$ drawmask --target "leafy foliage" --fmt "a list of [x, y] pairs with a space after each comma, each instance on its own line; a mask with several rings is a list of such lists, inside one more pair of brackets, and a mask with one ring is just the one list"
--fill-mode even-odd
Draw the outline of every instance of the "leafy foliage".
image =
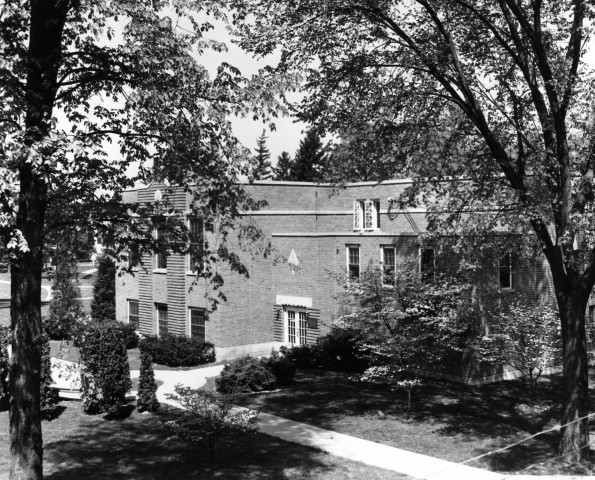
[[298, 345], [290, 348], [283, 346], [280, 350], [287, 359], [300, 368], [317, 368], [354, 373], [362, 373], [369, 365], [366, 355], [366, 350], [361, 341], [361, 336], [354, 331], [341, 328], [332, 328], [329, 333], [319, 338], [316, 344], [310, 345]]
[[273, 374], [276, 380], [276, 384], [280, 386], [289, 385], [293, 383], [296, 370], [296, 365], [289, 360], [285, 355], [280, 355], [278, 351], [272, 350], [271, 355], [267, 358], [263, 358], [261, 361], [265, 367]]
[[151, 412], [156, 412], [159, 408], [159, 403], [156, 396], [157, 386], [155, 380], [151, 357], [147, 352], [142, 352], [141, 355], [140, 376], [138, 390], [137, 407], [140, 412], [146, 411]]
[[220, 376], [216, 378], [216, 387], [218, 392], [226, 394], [234, 394], [269, 390], [275, 387], [277, 380], [275, 376], [269, 368], [260, 360], [246, 355], [235, 359], [225, 366]]
[[49, 313], [44, 325], [45, 330], [51, 339], [58, 340], [69, 339], [73, 337], [75, 325], [78, 319], [83, 316], [82, 305], [80, 299], [80, 294], [76, 261], [72, 258], [68, 252], [61, 252], [60, 256], [57, 260], [56, 272], [52, 288], [52, 299], [50, 302]]
[[99, 260], [98, 264], [96, 282], [95, 280], [93, 300], [91, 306], [91, 316], [96, 321], [104, 321], [115, 320], [116, 315], [115, 308], [116, 303], [115, 294], [115, 287], [116, 267], [114, 262], [108, 255], [103, 255]]
[[256, 155], [254, 158], [254, 166], [249, 178], [252, 180], [265, 180], [270, 179], [272, 174], [271, 170], [270, 153], [266, 145], [267, 139], [264, 128], [261, 135], [257, 140]]
[[236, 436], [255, 431], [258, 420], [258, 413], [247, 409], [234, 410], [234, 397], [230, 395], [220, 395], [204, 390], [196, 390], [178, 385], [175, 389], [176, 394], [168, 394], [169, 398], [179, 403], [185, 411], [182, 417], [178, 420], [165, 423], [166, 428], [170, 431], [171, 435], [170, 439], [176, 439], [195, 444], [207, 443], [209, 449], [211, 462], [215, 462], [215, 446], [217, 441], [228, 436]]
[[501, 365], [508, 366], [522, 373], [523, 377], [528, 381], [531, 406], [535, 402], [537, 387], [537, 382], [544, 370], [560, 366], [561, 360], [561, 335], [557, 312], [548, 306], [542, 305], [532, 306], [525, 303], [515, 302], [506, 311], [499, 314], [490, 325], [488, 334], [481, 338], [479, 345], [480, 352], [485, 360]]
[[397, 270], [393, 285], [384, 285], [382, 270], [378, 269], [367, 269], [361, 276], [359, 281], [354, 283], [352, 279], [343, 284], [347, 292], [357, 297], [360, 309], [354, 313], [339, 318], [334, 325], [352, 332], [360, 338], [370, 365], [359, 378], [363, 381], [389, 384], [394, 388], [404, 388], [408, 393], [408, 418], [410, 418], [412, 389], [420, 383], [418, 376], [421, 370], [440, 369], [442, 362], [449, 362], [466, 347], [474, 314], [470, 301], [470, 285], [454, 279], [437, 277], [433, 282], [424, 281], [415, 270], [408, 268]]
[[8, 348], [11, 342], [11, 332], [9, 327], [4, 327], [0, 326], [0, 401], [8, 399], [9, 392], [8, 375], [10, 366], [9, 361]]
[[51, 350], [48, 336], [44, 334], [42, 337], [41, 350], [41, 363], [40, 399], [40, 408], [42, 417], [46, 419], [51, 419], [56, 415], [58, 400], [58, 395], [56, 390], [50, 387], [53, 382], [52, 377], [51, 354]]
[[83, 387], [82, 396], [84, 412], [92, 414], [107, 412], [111, 416], [117, 416], [121, 407], [125, 402], [126, 394], [132, 386], [127, 354], [121, 329], [114, 323], [90, 324], [84, 332], [84, 339], [80, 348], [82, 364], [82, 383]]
[[147, 336], [142, 339], [139, 344], [140, 350], [150, 355], [154, 362], [159, 364], [173, 367], [184, 366], [195, 366], [207, 363], [211, 363], [215, 361], [215, 349], [213, 344], [209, 342], [202, 342], [194, 338], [170, 334], [158, 336]]

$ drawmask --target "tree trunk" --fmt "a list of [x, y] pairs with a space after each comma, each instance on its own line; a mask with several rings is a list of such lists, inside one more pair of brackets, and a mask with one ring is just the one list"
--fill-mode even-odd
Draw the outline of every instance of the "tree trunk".
[[[28, 251], [17, 253], [11, 262], [11, 306], [12, 354], [10, 373], [10, 439], [11, 445], [10, 480], [38, 480], [42, 478], [42, 438], [40, 412], [41, 340], [41, 279], [45, 214], [47, 198], [44, 165], [29, 160], [26, 148], [18, 166], [19, 182], [18, 210], [16, 220], [16, 227], [26, 240]], [[25, 99], [25, 147], [33, 147], [48, 137], [57, 88], [57, 77], [61, 62], [63, 29], [71, 3], [58, 0], [30, 0], [30, 18]], [[45, 155], [41, 150], [37, 155]]]
[[43, 217], [45, 208], [43, 196], [35, 192], [35, 184], [30, 175], [21, 174], [21, 193], [17, 223], [28, 244], [29, 252], [18, 255], [11, 263], [11, 325], [13, 333], [12, 342], [12, 354], [10, 372], [10, 425], [11, 453], [10, 476], [11, 480], [33, 480], [42, 478], [42, 437], [40, 413], [41, 341], [41, 317], [40, 313]]
[[559, 447], [560, 454], [573, 461], [585, 460], [589, 458], [589, 428], [588, 409], [588, 369], [585, 318], [586, 305], [588, 300], [588, 293], [580, 293], [574, 288], [571, 294], [557, 292], [558, 304], [562, 328], [563, 350], [563, 409], [561, 423], [561, 435]]

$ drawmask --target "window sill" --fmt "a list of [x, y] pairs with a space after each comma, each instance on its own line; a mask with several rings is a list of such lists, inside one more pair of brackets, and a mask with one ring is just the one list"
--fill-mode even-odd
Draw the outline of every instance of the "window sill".
[[152, 272], [154, 274], [167, 274], [167, 269], [161, 268], [155, 268], [157, 269], [153, 269]]
[[185, 273], [186, 276], [191, 276], [196, 277], [196, 276], [200, 277], [204, 275], [203, 272], [195, 272], [187, 270]]
[[506, 288], [502, 287], [500, 287], [500, 292], [503, 293], [515, 293], [515, 289], [511, 287]]

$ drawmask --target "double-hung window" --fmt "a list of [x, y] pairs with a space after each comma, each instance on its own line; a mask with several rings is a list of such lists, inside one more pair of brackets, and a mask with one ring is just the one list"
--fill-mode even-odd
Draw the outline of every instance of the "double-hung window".
[[306, 345], [307, 341], [307, 314], [305, 310], [297, 309], [286, 307], [285, 313], [286, 321], [286, 339], [287, 343], [298, 345]]
[[155, 304], [156, 309], [157, 321], [157, 332], [159, 336], [166, 335], [168, 334], [168, 310], [167, 305], [163, 304]]
[[359, 245], [348, 245], [346, 253], [347, 253], [347, 267], [349, 278], [355, 280], [359, 280], [360, 274], [360, 249]]
[[377, 230], [379, 227], [379, 200], [355, 200], [354, 205], [353, 226], [354, 230], [359, 231]]
[[139, 309], [139, 300], [128, 300], [128, 320], [129, 324], [134, 325], [137, 330], [139, 327], [139, 316], [140, 318]]
[[190, 218], [189, 221], [190, 247], [190, 254], [188, 255], [189, 263], [189, 271], [193, 273], [202, 273], [204, 268], [204, 242], [203, 223], [202, 219], [194, 218]]
[[381, 249], [382, 277], [382, 283], [385, 285], [394, 285], [395, 281], [396, 267], [396, 250], [394, 246], [382, 246]]
[[499, 273], [499, 281], [500, 289], [513, 289], [513, 274], [512, 255], [510, 251], [502, 251], [499, 255], [498, 263]]
[[[156, 261], [156, 269], [167, 269], [167, 254], [164, 247], [161, 247], [162, 249], [156, 253], [155, 257]], [[166, 231], [162, 228], [157, 228], [156, 233], [157, 238], [160, 242], [164, 242], [166, 238]]]
[[195, 338], [201, 341], [201, 342], [205, 342], [206, 320], [206, 312], [204, 309], [194, 308], [189, 308], [189, 334], [191, 338]]

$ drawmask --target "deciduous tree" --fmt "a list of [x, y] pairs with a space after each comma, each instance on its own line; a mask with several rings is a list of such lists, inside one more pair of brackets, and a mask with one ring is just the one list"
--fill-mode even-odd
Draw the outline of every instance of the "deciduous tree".
[[549, 264], [558, 305], [563, 341], [563, 398], [560, 452], [571, 459], [587, 459], [589, 450], [588, 387], [585, 311], [595, 280], [594, 192], [595, 150], [592, 73], [584, 58], [592, 43], [593, 3], [587, 0], [339, 0], [302, 2], [255, 0], [241, 2], [256, 20], [242, 25], [243, 46], [261, 55], [281, 49], [280, 72], [303, 71], [307, 92], [299, 109], [301, 118], [335, 132], [355, 121], [375, 121], [382, 118], [409, 129], [402, 143], [411, 154], [404, 156], [403, 169], [420, 180], [411, 191], [412, 204], [424, 198], [430, 206], [430, 227], [443, 234], [470, 232], [477, 238], [503, 228], [532, 238]]
[[[209, 264], [219, 260], [229, 261], [233, 270], [246, 272], [238, 257], [227, 245], [228, 234], [237, 222], [239, 210], [256, 208], [236, 182], [245, 171], [240, 161], [246, 154], [231, 132], [228, 114], [243, 114], [255, 107], [258, 118], [277, 108], [278, 77], [261, 75], [251, 80], [223, 61], [212, 78], [198, 60], [206, 49], [225, 50], [224, 44], [206, 38], [214, 20], [226, 21], [228, 1], [157, 0], [144, 2], [114, 1], [81, 2], [74, 0], [5, 0], [0, 8], [0, 78], [0, 95], [3, 107], [0, 117], [0, 233], [11, 259], [11, 320], [12, 336], [10, 433], [11, 451], [10, 479], [39, 479], [42, 475], [42, 441], [39, 414], [39, 387], [40, 353], [38, 348], [41, 332], [40, 297], [45, 237], [68, 226], [84, 231], [88, 229], [114, 249], [115, 258], [125, 260], [130, 250], [140, 253], [167, 246], [173, 251], [187, 253], [192, 249], [184, 219], [168, 201], [168, 184], [182, 186], [193, 198], [192, 214], [203, 217], [206, 231], [220, 233], [217, 244], [200, 245], [207, 262], [202, 275], [219, 285], [223, 279]], [[122, 191], [138, 183], [163, 183], [163, 202], [122, 205]], [[166, 242], [151, 235], [157, 226], [175, 232]]]

